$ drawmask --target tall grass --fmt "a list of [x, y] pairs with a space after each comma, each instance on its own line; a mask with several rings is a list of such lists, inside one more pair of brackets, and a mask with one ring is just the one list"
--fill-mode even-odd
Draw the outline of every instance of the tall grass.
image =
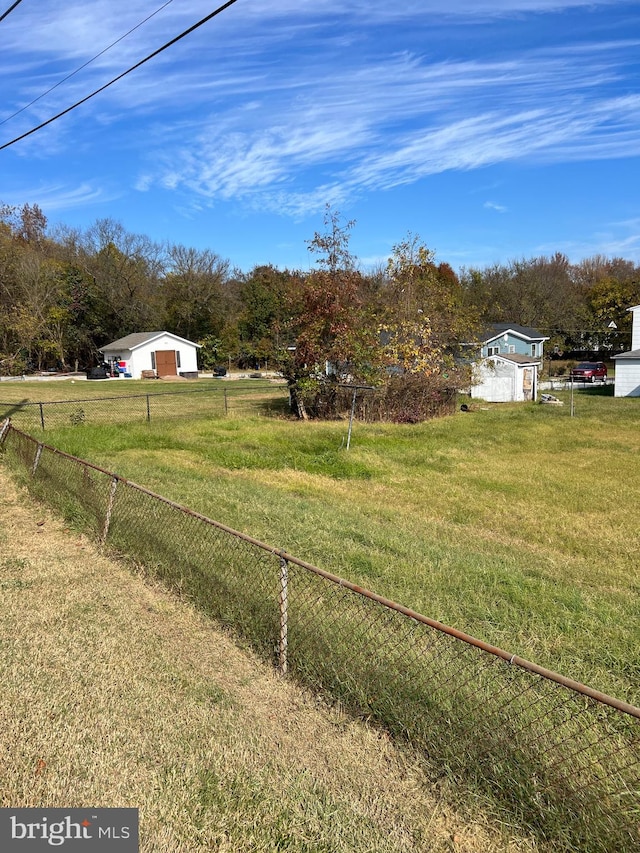
[[416, 426], [355, 424], [350, 451], [345, 451], [346, 424], [223, 418], [114, 427], [79, 425], [47, 433], [47, 442], [97, 463], [226, 524], [430, 616], [636, 705], [640, 699], [640, 586], [636, 558], [640, 543], [636, 513], [640, 488], [640, 439], [637, 428], [638, 400], [615, 399], [596, 389], [575, 394], [575, 409], [528, 404], [475, 407], [473, 411]]
[[0, 737], [4, 751], [0, 795], [4, 807], [134, 807], [140, 809], [140, 853], [178, 853], [216, 850], [237, 853], [307, 853], [311, 851], [391, 853], [469, 851], [523, 853], [539, 849], [527, 836], [472, 802], [456, 810], [448, 802], [451, 792], [444, 781], [435, 785], [418, 763], [381, 732], [361, 724], [279, 677], [186, 603], [99, 553], [85, 537], [74, 535], [42, 507], [37, 510], [16, 491], [0, 465], [0, 604], [5, 642], [0, 643]]

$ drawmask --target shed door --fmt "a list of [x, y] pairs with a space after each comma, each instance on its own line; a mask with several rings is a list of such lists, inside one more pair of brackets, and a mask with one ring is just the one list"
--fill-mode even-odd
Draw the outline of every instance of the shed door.
[[156, 369], [158, 376], [177, 375], [176, 355], [175, 351], [156, 351], [155, 353]]

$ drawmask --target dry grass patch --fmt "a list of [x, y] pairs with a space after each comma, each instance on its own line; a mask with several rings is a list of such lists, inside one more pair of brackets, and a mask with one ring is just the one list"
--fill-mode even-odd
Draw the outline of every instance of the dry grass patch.
[[484, 817], [478, 807], [452, 808], [446, 784], [434, 785], [417, 762], [393, 745], [383, 733], [355, 721], [280, 678], [184, 602], [108, 558], [16, 490], [0, 468], [0, 598], [2, 637], [0, 644], [0, 741], [3, 753], [0, 798], [1, 806], [124, 806], [140, 808], [142, 851], [426, 851], [532, 851], [535, 845], [495, 818]]

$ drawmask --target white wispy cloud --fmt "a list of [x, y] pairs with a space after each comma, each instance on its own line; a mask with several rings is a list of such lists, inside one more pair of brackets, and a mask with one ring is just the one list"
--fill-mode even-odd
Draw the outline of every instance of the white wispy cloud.
[[[29, 156], [46, 157], [73, 142], [80, 125], [107, 129], [123, 141], [123, 160], [129, 155], [142, 162], [133, 186], [143, 193], [157, 187], [207, 203], [235, 199], [247, 206], [300, 216], [323, 208], [328, 200], [339, 205], [370, 190], [390, 190], [444, 171], [474, 169], [506, 161], [557, 162], [636, 156], [640, 148], [640, 101], [633, 65], [640, 41], [632, 39], [545, 45], [525, 51], [500, 45], [482, 59], [434, 59], [429, 38], [413, 40], [410, 47], [398, 51], [384, 45], [384, 23], [399, 22], [407, 34], [430, 31], [428, 23], [487, 16], [554, 13], [586, 6], [633, 6], [619, 0], [477, 0], [406, 0], [401, 5], [375, 0], [241, 0], [220, 17], [46, 131], [46, 145], [31, 144], [23, 149]], [[97, 0], [89, 5], [73, 0], [42, 0], [28, 30], [21, 26], [22, 6], [3, 22], [3, 63], [19, 82], [3, 105], [8, 114], [123, 34], [161, 4], [161, 0]], [[213, 7], [199, 0], [173, 2], [145, 26], [19, 118], [0, 127], [0, 134], [16, 133], [64, 108], [209, 12]], [[627, 94], [615, 94], [611, 87], [622, 82]], [[375, 30], [376, 41], [365, 38]]]
[[493, 210], [499, 213], [505, 213], [509, 210], [506, 206], [490, 201], [486, 201], [483, 206], [486, 209]]
[[[619, 72], [613, 45], [606, 59], [588, 65], [570, 63], [552, 51], [545, 61], [538, 53], [501, 62], [431, 63], [412, 54], [318, 78], [312, 66], [297, 79], [293, 96], [287, 81], [274, 80], [268, 95], [254, 79], [251, 89], [253, 110], [227, 110], [203, 120], [204, 128], [190, 137], [189, 146], [158, 155], [157, 182], [175, 189], [182, 187], [205, 196], [225, 198], [260, 197], [260, 205], [298, 212], [313, 209], [328, 192], [343, 199], [369, 189], [387, 190], [447, 170], [466, 170], [514, 159], [532, 158], [556, 162], [590, 158], [603, 158], [637, 152], [640, 141], [640, 96], [608, 97], [607, 82]], [[316, 184], [303, 191], [311, 167], [321, 167]], [[297, 183], [289, 203], [282, 204], [289, 182]]]
[[48, 212], [55, 213], [88, 205], [108, 202], [118, 198], [119, 192], [110, 190], [87, 183], [83, 183], [74, 187], [67, 184], [49, 184], [20, 190], [20, 194], [14, 197], [10, 190], [3, 193], [3, 201], [8, 204], [19, 206], [23, 204], [25, 198], [37, 198], [39, 205]]
[[[527, 12], [555, 12], [573, 8], [618, 5], [632, 5], [633, 0], [458, 0], [454, 3], [443, 0], [406, 0], [401, 4], [391, 4], [382, 0], [349, 0], [345, 2], [338, 0], [315, 0], [301, 3], [296, 0], [272, 0], [267, 14], [275, 16], [305, 15], [312, 16], [320, 14], [372, 16], [376, 19], [398, 20], [408, 16], [412, 17], [421, 13], [435, 14], [453, 17], [468, 16], [501, 16]], [[251, 0], [246, 4], [252, 15], [264, 15], [264, 4], [259, 0]]]
[[636, 228], [632, 233], [628, 233], [627, 229], [617, 223], [612, 223], [607, 230], [602, 230], [587, 234], [583, 240], [558, 240], [551, 243], [541, 243], [537, 248], [537, 252], [541, 255], [550, 255], [558, 251], [566, 255], [573, 262], [578, 262], [584, 258], [599, 256], [611, 258], [623, 258], [636, 264], [640, 263], [640, 224], [636, 224]]

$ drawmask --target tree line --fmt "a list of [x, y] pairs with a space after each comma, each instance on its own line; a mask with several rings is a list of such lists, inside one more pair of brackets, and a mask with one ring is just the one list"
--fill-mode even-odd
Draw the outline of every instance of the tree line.
[[594, 257], [573, 265], [561, 254], [455, 271], [411, 233], [394, 246], [387, 264], [365, 272], [348, 247], [354, 222], [345, 222], [336, 210], [326, 207], [323, 232], [316, 232], [306, 245], [316, 259], [312, 271], [284, 270], [265, 264], [243, 273], [213, 250], [159, 242], [129, 232], [113, 219], [99, 219], [84, 231], [63, 226], [51, 229], [37, 204], [19, 207], [0, 205], [0, 374], [13, 375], [50, 368], [86, 369], [98, 363], [100, 346], [136, 331], [167, 330], [200, 344], [203, 371], [220, 364], [251, 368], [271, 367], [281, 370], [298, 396], [300, 414], [318, 407], [328, 390], [346, 380], [374, 387], [420, 376], [434, 386], [462, 387], [466, 379], [462, 355], [490, 322], [511, 322], [534, 327], [550, 338], [548, 352], [628, 348], [630, 333], [629, 307], [640, 303], [640, 266], [621, 258]]

